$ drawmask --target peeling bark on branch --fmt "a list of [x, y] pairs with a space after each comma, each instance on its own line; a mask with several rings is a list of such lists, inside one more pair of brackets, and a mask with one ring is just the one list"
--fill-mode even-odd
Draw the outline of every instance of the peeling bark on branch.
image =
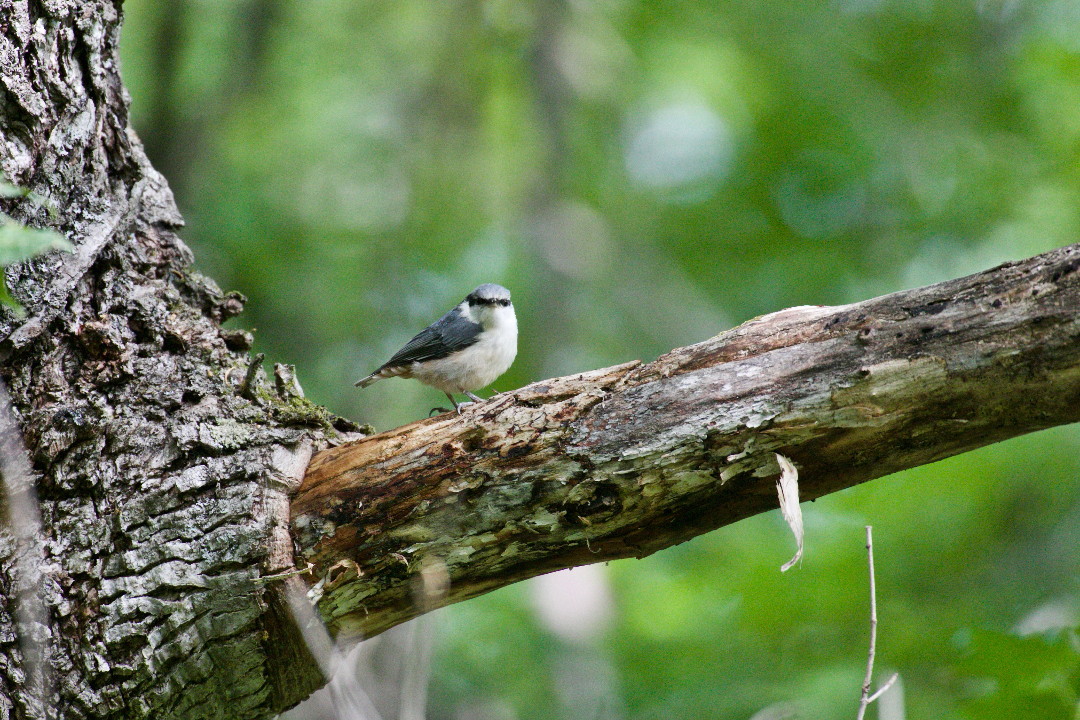
[[420, 569], [433, 563], [446, 565], [451, 586], [442, 603], [458, 601], [546, 571], [624, 557], [640, 557], [777, 505], [774, 451], [792, 458], [799, 467], [802, 499], [811, 499], [875, 478], [1028, 432], [1080, 419], [1080, 244], [965, 278], [845, 306], [796, 308], [761, 317], [703, 343], [675, 350], [647, 365], [635, 363], [537, 383], [452, 416], [426, 420], [317, 454], [292, 508], [294, 535], [300, 545], [299, 560], [314, 563], [312, 592], [324, 618], [341, 636], [370, 636], [418, 614], [411, 583]]

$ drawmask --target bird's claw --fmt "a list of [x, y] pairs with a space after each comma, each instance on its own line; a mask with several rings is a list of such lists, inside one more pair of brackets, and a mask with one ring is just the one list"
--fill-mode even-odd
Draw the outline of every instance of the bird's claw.
[[[476, 404], [472, 401], [464, 401], [459, 403], [455, 403], [455, 410], [458, 415], [462, 415], [462, 408], [469, 405]], [[436, 413], [445, 413], [450, 412], [450, 408], [440, 407], [434, 407], [429, 412], [428, 417], [430, 417]]]

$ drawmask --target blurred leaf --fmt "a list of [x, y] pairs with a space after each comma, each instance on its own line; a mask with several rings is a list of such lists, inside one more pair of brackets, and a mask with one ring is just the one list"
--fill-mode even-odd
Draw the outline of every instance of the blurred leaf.
[[69, 252], [74, 248], [71, 242], [55, 231], [47, 229], [30, 228], [8, 219], [0, 227], [0, 266], [6, 266], [52, 250], [59, 250]]
[[[29, 228], [5, 216], [0, 215], [0, 268], [25, 260], [52, 250], [71, 251], [74, 247], [70, 241], [55, 231], [48, 229]], [[13, 310], [20, 319], [25, 315], [23, 308], [11, 295], [6, 284], [6, 279], [0, 271], [0, 304]], [[16, 186], [0, 182], [0, 194], [8, 192]]]
[[11, 295], [6, 286], [6, 279], [0, 272], [0, 304], [12, 310], [16, 316], [21, 319], [25, 316], [25, 311], [22, 307]]
[[18, 186], [4, 180], [0, 179], [0, 197], [9, 198], [26, 196], [28, 191]]
[[0, 178], [0, 198], [26, 198], [39, 207], [44, 207], [48, 213], [50, 217], [55, 218], [57, 214], [55, 206], [48, 198], [38, 193], [19, 186]]

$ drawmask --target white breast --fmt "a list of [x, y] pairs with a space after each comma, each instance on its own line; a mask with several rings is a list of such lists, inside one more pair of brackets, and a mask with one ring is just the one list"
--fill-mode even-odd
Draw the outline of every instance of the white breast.
[[475, 319], [484, 327], [476, 343], [446, 358], [412, 364], [411, 375], [423, 383], [448, 393], [461, 393], [480, 389], [490, 384], [510, 367], [516, 355], [517, 347], [517, 328], [516, 317], [512, 307], [483, 308]]

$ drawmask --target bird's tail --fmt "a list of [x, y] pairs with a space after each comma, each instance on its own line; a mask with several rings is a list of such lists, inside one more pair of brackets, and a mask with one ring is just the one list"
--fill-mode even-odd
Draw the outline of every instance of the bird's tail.
[[365, 388], [382, 378], [379, 371], [377, 371], [365, 377], [355, 383], [355, 387]]
[[356, 382], [354, 386], [363, 388], [383, 378], [395, 377], [405, 375], [407, 378], [411, 376], [407, 368], [400, 366], [383, 366], [371, 374]]

